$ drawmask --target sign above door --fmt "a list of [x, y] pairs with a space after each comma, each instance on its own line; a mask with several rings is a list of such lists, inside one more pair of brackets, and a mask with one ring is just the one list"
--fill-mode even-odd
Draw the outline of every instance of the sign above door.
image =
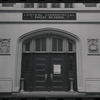
[[24, 20], [76, 20], [76, 13], [23, 13], [22, 18]]

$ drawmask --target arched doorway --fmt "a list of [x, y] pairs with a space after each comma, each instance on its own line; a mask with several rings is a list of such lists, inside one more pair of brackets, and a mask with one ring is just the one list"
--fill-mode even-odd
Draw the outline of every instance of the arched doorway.
[[39, 31], [30, 35], [29, 35], [23, 40], [22, 47], [22, 62], [21, 67], [22, 65], [21, 72], [21, 78], [24, 78], [24, 90], [27, 91], [69, 91], [71, 86], [70, 81], [71, 77], [73, 80], [73, 87], [74, 91], [77, 91], [77, 78], [76, 59], [76, 44], [75, 37], [74, 37], [69, 34], [65, 33], [64, 32], [52, 29], [47, 29], [45, 30]]

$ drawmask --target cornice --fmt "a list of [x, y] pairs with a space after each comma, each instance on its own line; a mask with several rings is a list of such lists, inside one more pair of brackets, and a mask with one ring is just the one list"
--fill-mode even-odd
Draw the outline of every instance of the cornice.
[[100, 24], [100, 21], [65, 21], [65, 22], [61, 20], [62, 21], [44, 21], [40, 20], [42, 21], [0, 21], [0, 24], [59, 24], [57, 23], [62, 24]]
[[7, 9], [1, 8], [0, 7], [0, 12], [4, 12], [4, 13], [8, 12], [6, 13], [11, 12], [15, 12], [13, 13], [22, 12], [42, 12], [40, 11], [45, 12], [53, 12], [51, 13], [56, 12], [82, 12], [95, 13], [99, 13], [100, 12], [100, 8], [63, 8], [65, 9], [61, 8], [48, 8], [50, 9], [44, 8], [18, 8], [14, 9], [8, 8], [9, 9], [5, 8]]

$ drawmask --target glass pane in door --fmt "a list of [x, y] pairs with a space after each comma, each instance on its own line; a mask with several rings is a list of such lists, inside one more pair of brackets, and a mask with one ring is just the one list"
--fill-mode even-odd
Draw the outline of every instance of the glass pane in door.
[[42, 38], [42, 51], [46, 51], [46, 38]]
[[36, 51], [40, 51], [40, 39], [36, 39]]
[[53, 38], [52, 41], [52, 51], [57, 51], [57, 38]]
[[63, 47], [62, 40], [62, 39], [58, 39], [58, 51], [62, 51], [62, 45]]

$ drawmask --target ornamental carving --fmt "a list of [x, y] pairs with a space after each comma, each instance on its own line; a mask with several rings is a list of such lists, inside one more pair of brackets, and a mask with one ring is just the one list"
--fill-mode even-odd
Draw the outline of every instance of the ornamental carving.
[[0, 39], [0, 54], [9, 54], [10, 52], [10, 39]]
[[88, 39], [88, 52], [91, 53], [99, 53], [99, 39]]

